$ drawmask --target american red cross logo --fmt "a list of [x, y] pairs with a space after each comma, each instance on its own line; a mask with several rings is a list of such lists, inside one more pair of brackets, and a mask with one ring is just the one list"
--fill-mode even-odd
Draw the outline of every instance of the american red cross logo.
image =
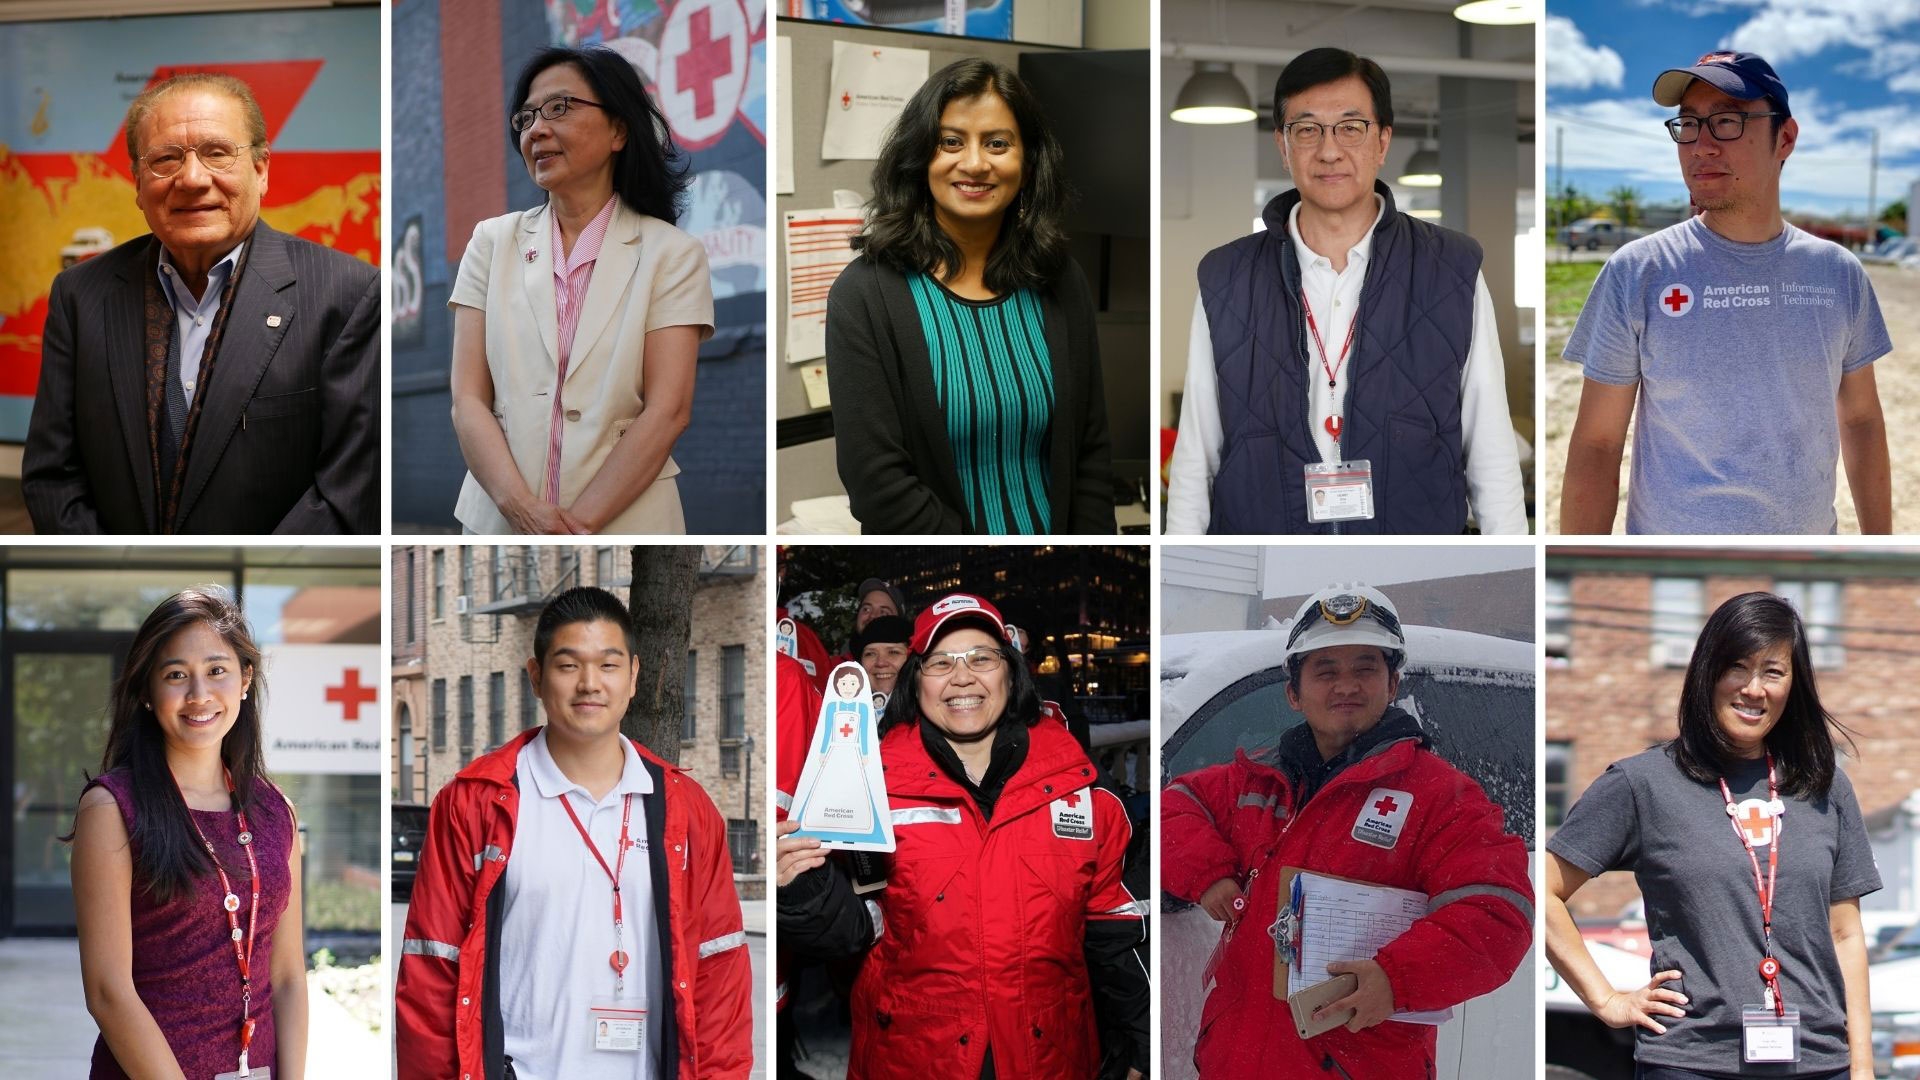
[[844, 738], [850, 736], [853, 730], [850, 724], [844, 724], [838, 729], [838, 733]]
[[1771, 835], [1772, 819], [1770, 815], [1763, 813], [1759, 805], [1750, 803], [1747, 808], [1746, 815], [1738, 821], [1748, 838], [1751, 847], [1767, 842]]
[[1662, 302], [1677, 312], [1687, 301], [1688, 296], [1676, 286]]
[[843, 91], [840, 100], [843, 110], [850, 109], [851, 99], [850, 92]]
[[1658, 302], [1662, 312], [1670, 317], [1679, 317], [1689, 312], [1694, 304], [1695, 296], [1687, 285], [1675, 283], [1663, 288], [1659, 294]]
[[360, 686], [358, 668], [350, 667], [344, 670], [342, 686], [326, 687], [325, 698], [328, 702], [342, 704], [344, 721], [359, 721], [360, 704], [371, 704], [377, 699], [377, 691], [373, 686]]
[[1071, 793], [1064, 797], [1062, 801], [1066, 803], [1069, 808], [1076, 808], [1081, 797], [1076, 793]]
[[1384, 796], [1373, 805], [1377, 812], [1383, 815], [1387, 815], [1392, 813], [1398, 808], [1398, 804], [1393, 800], [1391, 796]]

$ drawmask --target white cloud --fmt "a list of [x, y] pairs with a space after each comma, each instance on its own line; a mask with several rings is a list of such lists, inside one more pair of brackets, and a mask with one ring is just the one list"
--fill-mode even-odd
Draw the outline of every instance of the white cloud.
[[1546, 19], [1545, 36], [1548, 86], [1570, 89], [1583, 89], [1596, 86], [1617, 88], [1621, 86], [1624, 75], [1624, 63], [1619, 54], [1609, 47], [1590, 45], [1574, 21], [1564, 16], [1550, 15]]
[[1920, 20], [1920, 0], [1765, 0], [1755, 15], [1729, 34], [1721, 43], [1725, 48], [1760, 53], [1776, 66], [1797, 58], [1816, 55], [1830, 46], [1845, 45], [1872, 50], [1881, 45], [1885, 34]]

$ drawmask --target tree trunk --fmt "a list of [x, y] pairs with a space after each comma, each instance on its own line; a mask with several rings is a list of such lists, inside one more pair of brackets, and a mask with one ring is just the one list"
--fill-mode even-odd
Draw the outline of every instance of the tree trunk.
[[691, 610], [702, 553], [700, 547], [683, 545], [633, 546], [629, 606], [638, 644], [639, 673], [637, 691], [622, 722], [622, 731], [635, 738], [663, 760], [677, 764], [680, 756], [686, 656], [690, 641]]

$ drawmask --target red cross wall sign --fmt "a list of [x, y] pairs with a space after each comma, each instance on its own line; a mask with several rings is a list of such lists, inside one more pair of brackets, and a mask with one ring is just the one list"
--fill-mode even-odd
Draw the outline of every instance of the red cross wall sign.
[[740, 0], [682, 0], [672, 8], [660, 40], [657, 86], [659, 101], [682, 148], [691, 152], [718, 143], [734, 120], [748, 82], [752, 28]]
[[377, 682], [381, 651], [377, 644], [293, 644], [272, 645], [265, 648], [264, 668], [271, 691], [263, 717], [264, 749], [276, 772], [348, 775], [380, 775], [382, 762], [381, 731], [393, 721], [386, 714], [384, 688]]
[[361, 671], [356, 667], [344, 668], [340, 684], [326, 688], [325, 698], [328, 702], [337, 703], [342, 707], [342, 718], [347, 721], [359, 721], [361, 704], [371, 704], [378, 698], [377, 690], [371, 686], [362, 686], [359, 681]]
[[1694, 290], [1684, 284], [1674, 283], [1663, 287], [1658, 295], [1658, 306], [1664, 314], [1670, 317], [1679, 317], [1691, 310], [1695, 302]]

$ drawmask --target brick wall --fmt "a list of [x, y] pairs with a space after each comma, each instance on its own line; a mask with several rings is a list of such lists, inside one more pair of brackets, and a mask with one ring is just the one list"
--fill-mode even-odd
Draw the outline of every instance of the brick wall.
[[[1648, 618], [1633, 613], [1652, 610], [1653, 573], [1577, 570], [1568, 575], [1574, 620], [1566, 662], [1551, 661], [1546, 674], [1546, 740], [1570, 742], [1569, 804], [1611, 763], [1673, 737], [1684, 667], [1654, 664]], [[1841, 765], [1854, 786], [1864, 812], [1870, 814], [1903, 800], [1920, 784], [1920, 719], [1897, 691], [1914, 662], [1913, 635], [1920, 627], [1920, 579], [1864, 576], [1842, 579], [1840, 645], [1846, 650], [1842, 664], [1816, 668], [1822, 702], [1832, 715], [1856, 734], [1858, 754], [1843, 753]], [[1613, 872], [1590, 883], [1574, 896], [1571, 907], [1579, 917], [1612, 918], [1638, 894], [1629, 874]], [[1773, 588], [1774, 577], [1749, 573], [1715, 574], [1708, 567], [1702, 575], [1702, 619], [1723, 601], [1743, 592]], [[1815, 565], [1795, 579], [1832, 580]], [[1557, 572], [1550, 557], [1548, 575]]]

